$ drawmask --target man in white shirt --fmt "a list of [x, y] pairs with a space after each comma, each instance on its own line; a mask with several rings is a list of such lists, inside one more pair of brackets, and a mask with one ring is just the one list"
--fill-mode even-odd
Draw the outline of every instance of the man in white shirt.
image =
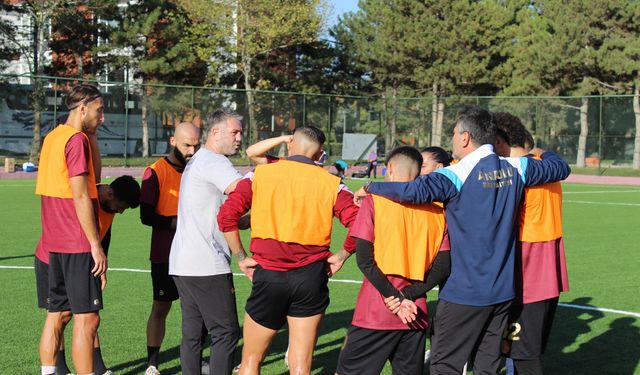
[[223, 235], [219, 230], [216, 218], [220, 205], [225, 201], [225, 195], [233, 191], [241, 177], [227, 157], [236, 153], [241, 146], [242, 136], [241, 116], [224, 109], [217, 109], [202, 127], [203, 147], [194, 154], [184, 170], [181, 181], [176, 233], [172, 243], [169, 261], [169, 274], [173, 276], [181, 300], [182, 316], [182, 339], [180, 353], [182, 373], [186, 375], [200, 374], [201, 330], [203, 323], [211, 335], [211, 347], [210, 370], [213, 374], [231, 374], [234, 351], [240, 335], [232, 272], [230, 267], [231, 255]]

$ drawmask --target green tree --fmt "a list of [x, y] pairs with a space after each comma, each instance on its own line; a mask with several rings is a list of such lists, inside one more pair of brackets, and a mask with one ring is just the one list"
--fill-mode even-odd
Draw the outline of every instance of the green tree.
[[[47, 49], [48, 29], [52, 16], [65, 4], [62, 0], [48, 0], [44, 1], [32, 0], [26, 0], [18, 3], [13, 1], [3, 0], [2, 5], [4, 9], [25, 15], [29, 18], [30, 26], [26, 28], [18, 28], [18, 25], [0, 24], [0, 33], [8, 44], [22, 55], [27, 57], [30, 75], [43, 76], [45, 67], [45, 53]], [[41, 126], [42, 118], [42, 112], [45, 108], [45, 90], [42, 80], [37, 77], [32, 80], [32, 106], [34, 113], [34, 123], [32, 145], [28, 160], [36, 163], [39, 158], [42, 142]], [[32, 41], [27, 44], [23, 41]]]
[[95, 78], [104, 68], [105, 61], [101, 58], [102, 47], [110, 38], [116, 26], [122, 22], [117, 0], [91, 0], [84, 3], [65, 3], [53, 16], [51, 20], [52, 34], [49, 43], [49, 47], [53, 55], [52, 64], [47, 70], [48, 74], [53, 76]]
[[194, 32], [198, 40], [211, 40], [209, 44], [200, 49], [202, 56], [207, 56], [209, 61], [219, 61], [213, 65], [214, 71], [234, 74], [224, 62], [233, 61], [246, 94], [250, 141], [257, 140], [259, 128], [256, 118], [255, 97], [254, 91], [259, 82], [260, 70], [256, 65], [272, 54], [284, 54], [294, 46], [313, 43], [318, 40], [326, 14], [326, 5], [323, 0], [284, 0], [280, 1], [262, 0], [224, 0], [220, 1], [210, 0], [179, 0], [188, 12], [193, 20], [198, 20]]
[[634, 169], [640, 169], [640, 37], [640, 1], [610, 0], [604, 3], [608, 3], [608, 14], [604, 15], [603, 22], [607, 24], [609, 34], [598, 50], [597, 55], [598, 64], [604, 72], [603, 81], [597, 81], [601, 86], [616, 93], [633, 93], [633, 109], [635, 124], [635, 129], [633, 159], [632, 165]]
[[186, 99], [191, 93], [182, 92], [178, 94], [152, 85], [157, 84], [202, 85], [207, 73], [207, 64], [194, 49], [193, 35], [190, 31], [193, 24], [184, 9], [177, 3], [159, 0], [143, 0], [129, 6], [125, 11], [122, 30], [113, 34], [110, 48], [128, 50], [129, 52], [112, 56], [116, 64], [134, 71], [134, 76], [142, 80], [141, 90], [142, 156], [149, 156], [149, 139], [148, 120], [150, 107], [160, 111], [184, 111]]
[[389, 112], [387, 98], [391, 99], [391, 114], [384, 117], [387, 122], [387, 131], [385, 135], [385, 147], [388, 152], [393, 146], [397, 133], [398, 95], [399, 91], [406, 87], [415, 87], [413, 73], [416, 68], [417, 61], [411, 58], [411, 51], [415, 46], [408, 37], [415, 25], [413, 25], [412, 0], [395, 0], [391, 1], [375, 0], [361, 0], [359, 4], [359, 10], [354, 13], [347, 13], [341, 21], [342, 26], [351, 34], [350, 38], [345, 40], [349, 42], [353, 57], [368, 74], [382, 98], [384, 114]]
[[602, 46], [610, 39], [613, 26], [611, 22], [619, 17], [620, 2], [615, 1], [550, 0], [542, 2], [537, 2], [520, 12], [520, 24], [515, 34], [513, 52], [507, 65], [511, 75], [511, 84], [505, 87], [504, 92], [508, 94], [524, 94], [571, 95], [580, 97], [580, 104], [559, 104], [564, 107], [578, 112], [580, 121], [580, 127], [577, 145], [576, 162], [577, 166], [584, 166], [589, 130], [589, 99], [586, 95], [610, 93], [610, 88], [603, 84], [606, 74], [598, 60]]

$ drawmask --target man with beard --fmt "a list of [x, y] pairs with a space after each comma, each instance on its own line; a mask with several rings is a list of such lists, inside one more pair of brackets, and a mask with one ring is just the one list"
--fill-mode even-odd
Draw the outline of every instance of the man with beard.
[[170, 154], [157, 161], [147, 168], [143, 176], [140, 200], [140, 217], [142, 223], [152, 227], [150, 258], [151, 264], [151, 274], [153, 289], [153, 302], [147, 325], [147, 349], [148, 353], [146, 374], [151, 375], [159, 374], [159, 351], [165, 335], [166, 318], [172, 306], [172, 302], [178, 299], [178, 292], [174, 283], [168, 272], [169, 268], [169, 255], [173, 238], [176, 230], [178, 206], [178, 198], [182, 173], [187, 163], [199, 148], [200, 144], [200, 129], [191, 123], [186, 122], [176, 125], [174, 135], [170, 139], [172, 150]]
[[65, 100], [69, 113], [66, 123], [59, 125], [46, 136], [42, 148], [36, 185], [36, 194], [41, 196], [41, 211], [42, 233], [40, 244], [45, 257], [36, 255], [43, 263], [48, 263], [46, 300], [47, 316], [42, 332], [40, 344], [41, 374], [52, 374], [56, 373], [56, 361], [65, 326], [72, 314], [74, 320], [72, 354], [77, 374], [93, 374], [93, 344], [100, 321], [98, 312], [102, 307], [102, 291], [105, 281], [104, 275], [107, 270], [107, 259], [100, 242], [97, 220], [98, 192], [95, 184], [100, 156], [96, 146], [97, 129], [104, 120], [104, 107], [101, 93], [95, 86], [80, 84], [72, 89]]
[[227, 157], [237, 153], [242, 141], [242, 130], [241, 117], [236, 113], [223, 109], [216, 109], [203, 126], [203, 146], [193, 157], [186, 167], [180, 184], [181, 194], [178, 206], [178, 221], [169, 259], [169, 273], [173, 278], [180, 296], [182, 315], [182, 338], [180, 350], [181, 368], [183, 375], [201, 374], [200, 355], [202, 347], [201, 331], [203, 323], [211, 336], [210, 373], [215, 374], [230, 374], [233, 367], [233, 357], [240, 334], [232, 272], [230, 267], [231, 255], [225, 238], [218, 228], [216, 217], [226, 194], [233, 192], [241, 177]]

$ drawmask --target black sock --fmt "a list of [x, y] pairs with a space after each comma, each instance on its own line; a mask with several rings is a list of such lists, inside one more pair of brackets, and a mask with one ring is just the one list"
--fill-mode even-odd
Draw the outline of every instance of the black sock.
[[66, 360], [65, 354], [65, 350], [64, 349], [59, 351], [57, 356], [56, 359], [56, 373], [58, 374], [62, 374], [66, 375], [71, 373], [71, 371], [68, 367]]
[[93, 361], [93, 365], [94, 373], [99, 375], [103, 374], [108, 371], [107, 370], [103, 360], [100, 347], [96, 347], [98, 348], [94, 348]]
[[159, 355], [160, 347], [155, 347], [147, 346], [148, 358], [147, 365], [150, 366], [152, 365], [158, 368], [158, 359]]

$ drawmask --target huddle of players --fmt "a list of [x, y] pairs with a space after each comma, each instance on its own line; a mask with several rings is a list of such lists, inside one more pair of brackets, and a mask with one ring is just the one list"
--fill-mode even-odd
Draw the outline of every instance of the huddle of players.
[[[224, 204], [219, 203], [218, 225], [231, 252], [253, 284], [244, 319], [244, 344], [240, 373], [257, 374], [272, 339], [286, 321], [289, 326], [289, 366], [293, 373], [309, 373], [320, 323], [329, 301], [327, 281], [354, 251], [365, 277], [356, 305], [353, 321], [340, 356], [337, 374], [379, 373], [388, 358], [396, 373], [422, 373], [427, 320], [425, 293], [451, 274], [441, 293], [441, 301], [450, 304], [437, 310], [432, 349], [432, 373], [460, 373], [466, 361], [475, 356], [474, 369], [477, 373], [496, 373], [500, 341], [513, 295], [515, 245], [514, 226], [505, 219], [502, 252], [490, 250], [496, 239], [484, 237], [481, 249], [468, 248], [460, 233], [473, 237], [478, 233], [465, 233], [460, 214], [467, 219], [477, 211], [487, 213], [486, 198], [480, 208], [473, 207], [473, 187], [466, 190], [466, 177], [484, 184], [486, 192], [505, 190], [513, 202], [505, 216], [514, 218], [524, 186], [561, 180], [569, 174], [568, 166], [552, 153], [544, 154], [541, 161], [528, 159], [498, 159], [487, 144], [493, 144], [496, 130], [490, 114], [478, 107], [462, 110], [454, 134], [454, 154], [461, 162], [415, 180], [421, 167], [426, 167], [441, 150], [432, 149], [425, 161], [417, 150], [407, 147], [397, 148], [387, 157], [387, 183], [370, 185], [355, 194], [362, 207], [358, 211], [346, 186], [313, 162], [321, 155], [325, 134], [313, 126], [298, 127], [293, 136], [276, 141], [288, 144], [289, 158], [268, 160], [245, 178], [234, 182], [231, 175], [223, 192], [230, 195]], [[84, 224], [75, 196], [74, 179], [80, 177], [89, 188], [95, 179], [92, 137], [102, 120], [101, 99], [85, 86], [73, 90], [66, 102], [70, 110], [69, 125], [78, 117], [78, 126], [58, 126], [66, 132], [59, 137], [46, 136], [40, 171], [49, 170], [43, 162], [52, 157], [56, 171], [38, 179], [37, 193], [43, 196], [43, 247], [49, 256], [75, 258], [45, 241], [52, 227], [45, 221], [50, 198], [71, 199], [81, 227], [74, 230], [89, 239], [81, 264], [73, 259], [55, 263], [48, 274], [49, 288], [44, 306], [49, 308], [41, 342], [42, 374], [50, 374], [60, 343], [60, 333], [70, 318], [69, 308], [76, 318], [74, 333], [74, 360], [78, 373], [93, 373], [89, 361], [92, 352], [80, 344], [76, 357], [76, 341], [93, 342], [98, 323], [97, 311], [101, 308], [100, 277], [106, 270], [106, 261], [95, 248], [94, 235]], [[169, 271], [169, 252], [176, 227], [181, 173], [199, 146], [200, 130], [191, 124], [179, 124], [171, 141], [173, 152], [144, 171], [141, 200], [141, 222], [153, 227], [151, 253], [154, 300], [147, 328], [148, 374], [158, 374], [158, 355], [171, 302], [179, 295]], [[511, 354], [519, 371], [531, 363], [538, 364], [559, 294], [546, 296], [540, 286], [532, 288], [534, 295], [525, 297], [521, 315], [513, 317], [515, 329], [507, 335], [514, 343]], [[454, 285], [448, 295], [446, 286], [459, 283], [471, 256], [475, 259], [485, 256], [500, 258], [498, 269], [485, 268], [480, 285], [485, 301], [459, 299]], [[334, 215], [350, 230], [342, 250], [335, 254], [328, 252]], [[251, 208], [251, 257], [247, 256], [238, 235], [238, 221]], [[200, 339], [185, 349], [185, 329], [214, 333], [216, 324], [185, 325], [183, 316], [183, 345], [180, 351], [201, 351]], [[207, 134], [224, 134], [233, 119], [239, 124], [239, 116], [230, 114], [206, 129]], [[91, 278], [90, 291], [73, 291], [76, 274]], [[465, 315], [477, 317], [463, 327], [447, 326], [447, 316], [459, 318]], [[53, 181], [63, 183], [65, 162], [71, 193], [52, 190]], [[552, 243], [562, 253], [561, 235], [540, 246], [550, 258]], [[498, 134], [513, 148], [521, 146], [516, 136], [507, 131]], [[74, 293], [91, 302], [93, 306], [74, 309]], [[527, 255], [535, 262], [539, 241], [528, 241]], [[522, 358], [517, 354], [518, 343], [534, 342]], [[450, 256], [445, 234], [445, 214], [452, 234]], [[53, 303], [61, 284], [68, 304]], [[87, 314], [93, 318], [88, 330], [78, 321]], [[538, 238], [539, 228], [533, 228], [523, 240]], [[542, 316], [547, 317], [538, 328], [528, 329], [531, 320], [538, 323]], [[539, 340], [526, 335], [535, 330], [545, 333]], [[238, 150], [225, 152], [213, 146], [212, 151], [226, 157]], [[79, 142], [85, 154], [67, 148]], [[529, 304], [544, 301], [531, 313], [527, 313]], [[504, 199], [492, 199], [493, 209], [504, 204]], [[88, 91], [74, 103], [74, 91]], [[470, 344], [451, 345], [451, 337]], [[196, 373], [193, 367], [186, 369], [183, 362], [183, 373]], [[549, 276], [558, 285], [554, 267]], [[232, 355], [212, 363], [232, 361]], [[72, 166], [82, 158], [84, 168]], [[527, 271], [525, 266], [523, 278], [527, 291]], [[225, 338], [235, 346], [238, 337]], [[55, 144], [53, 151], [45, 151], [49, 144]], [[224, 139], [213, 137], [212, 145]], [[499, 302], [489, 301], [497, 293]], [[426, 203], [440, 200], [444, 205]], [[96, 271], [95, 263], [105, 267]]]

